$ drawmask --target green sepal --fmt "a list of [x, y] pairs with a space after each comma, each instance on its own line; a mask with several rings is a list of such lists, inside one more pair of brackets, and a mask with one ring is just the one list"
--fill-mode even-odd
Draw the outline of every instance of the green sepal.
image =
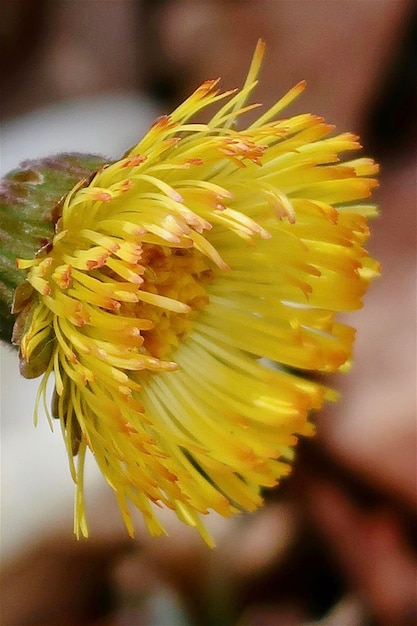
[[0, 185], [0, 339], [10, 342], [17, 311], [12, 312], [13, 299], [16, 288], [25, 281], [25, 272], [17, 269], [16, 258], [31, 259], [40, 248], [48, 244], [53, 237], [55, 224], [58, 216], [54, 209], [77, 182], [84, 179], [89, 180], [94, 173], [107, 162], [103, 157], [88, 154], [68, 153], [36, 160], [26, 161], [5, 176]]

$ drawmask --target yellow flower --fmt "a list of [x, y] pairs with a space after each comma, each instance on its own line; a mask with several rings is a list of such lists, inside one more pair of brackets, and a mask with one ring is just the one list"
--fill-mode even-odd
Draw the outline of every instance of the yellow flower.
[[[152, 535], [164, 532], [152, 504], [165, 505], [212, 542], [199, 516], [213, 510], [226, 517], [242, 510], [253, 511], [262, 504], [261, 487], [272, 487], [287, 474], [297, 436], [313, 434], [310, 413], [335, 394], [298, 371], [331, 372], [346, 369], [351, 355], [354, 330], [336, 320], [337, 312], [358, 309], [369, 282], [379, 270], [362, 246], [368, 237], [367, 217], [375, 213], [373, 206], [359, 202], [370, 196], [377, 167], [371, 159], [358, 158], [341, 162], [337, 154], [359, 149], [357, 138], [349, 133], [329, 136], [333, 128], [310, 113], [280, 120], [276, 115], [305, 88], [302, 82], [247, 128], [236, 130], [242, 114], [258, 105], [244, 105], [256, 84], [264, 46], [259, 42], [243, 89], [219, 93], [216, 81], [207, 81], [170, 115], [159, 118], [144, 138], [121, 159], [100, 169], [90, 181], [82, 181], [65, 197], [53, 240], [31, 261], [18, 260], [35, 292], [29, 310], [17, 324], [23, 372], [30, 376], [44, 372], [38, 398], [45, 397], [48, 377], [55, 375], [54, 417], [60, 418], [77, 492], [75, 520], [76, 533], [87, 534], [83, 497], [83, 465], [89, 447], [109, 485], [114, 489], [128, 532], [134, 534], [128, 503], [138, 506]], [[189, 121], [204, 108], [220, 101], [222, 105], [207, 124]]]

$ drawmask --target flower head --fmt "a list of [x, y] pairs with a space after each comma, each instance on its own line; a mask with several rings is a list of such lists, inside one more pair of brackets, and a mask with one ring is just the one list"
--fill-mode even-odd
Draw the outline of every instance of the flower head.
[[[61, 421], [73, 477], [77, 484], [76, 531], [87, 534], [83, 500], [83, 464], [89, 447], [110, 486], [114, 489], [128, 532], [134, 534], [128, 504], [138, 506], [152, 535], [164, 532], [151, 504], [166, 505], [211, 542], [199, 516], [213, 510], [227, 517], [241, 510], [253, 511], [262, 504], [261, 487], [272, 487], [288, 472], [297, 436], [313, 434], [310, 413], [334, 394], [301, 372], [335, 372], [349, 365], [354, 330], [336, 320], [337, 312], [357, 309], [371, 279], [377, 274], [377, 264], [362, 247], [368, 236], [367, 218], [375, 209], [362, 201], [370, 196], [377, 165], [365, 158], [340, 161], [338, 154], [359, 149], [357, 138], [349, 133], [329, 136], [333, 128], [310, 113], [280, 120], [276, 115], [304, 89], [302, 82], [247, 128], [236, 130], [242, 114], [258, 105], [245, 104], [255, 85], [264, 49], [259, 43], [243, 89], [220, 93], [215, 80], [206, 82], [172, 113], [157, 120], [145, 137], [120, 160], [103, 167], [89, 180], [79, 182], [61, 203], [54, 239], [32, 260], [19, 260], [19, 267], [27, 270], [33, 295], [17, 290], [15, 310], [29, 301], [16, 324], [15, 338], [20, 344], [22, 371], [30, 377], [45, 372], [39, 393], [45, 395], [47, 379], [53, 374], [56, 383], [51, 412]], [[193, 123], [193, 116], [214, 102], [221, 105], [208, 123]]]

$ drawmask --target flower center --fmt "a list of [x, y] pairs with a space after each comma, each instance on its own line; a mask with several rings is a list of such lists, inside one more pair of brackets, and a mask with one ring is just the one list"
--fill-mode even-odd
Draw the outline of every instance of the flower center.
[[135, 303], [123, 303], [120, 310], [121, 314], [149, 320], [154, 324], [151, 329], [142, 331], [143, 341], [143, 347], [148, 354], [159, 359], [165, 359], [180, 343], [183, 338], [191, 331], [192, 321], [200, 311], [207, 307], [209, 299], [205, 286], [212, 280], [213, 272], [208, 263], [207, 258], [194, 248], [188, 249], [164, 247], [153, 245], [143, 244], [141, 259], [141, 265], [145, 268], [142, 277], [141, 291], [175, 300], [189, 307], [189, 311], [180, 313], [142, 301]]

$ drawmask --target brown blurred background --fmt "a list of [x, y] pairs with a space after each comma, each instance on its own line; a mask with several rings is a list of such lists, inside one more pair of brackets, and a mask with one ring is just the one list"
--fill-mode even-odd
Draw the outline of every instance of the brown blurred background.
[[267, 506], [256, 515], [212, 522], [218, 547], [211, 553], [191, 533], [171, 522], [171, 537], [151, 540], [142, 533], [134, 544], [125, 539], [117, 517], [104, 496], [90, 508], [93, 539], [78, 544], [72, 539], [70, 527], [54, 528], [32, 546], [11, 556], [3, 567], [3, 626], [119, 625], [284, 626], [412, 626], [417, 622], [415, 521], [416, 513], [416, 121], [417, 5], [411, 0], [26, 0], [1, 1], [1, 118], [5, 125], [23, 115], [52, 104], [108, 94], [139, 94], [151, 99], [158, 110], [167, 112], [203, 80], [221, 76], [224, 89], [242, 84], [257, 38], [262, 37], [268, 45], [256, 98], [268, 106], [300, 79], [306, 79], [309, 87], [290, 112], [310, 111], [324, 116], [341, 130], [360, 132], [367, 154], [382, 162], [381, 187], [377, 197], [383, 215], [373, 225], [372, 252], [383, 264], [383, 277], [372, 287], [364, 309], [350, 320], [359, 329], [353, 372], [332, 382], [343, 391], [343, 400], [317, 417], [318, 437], [301, 443], [293, 475], [279, 489], [267, 495]]

